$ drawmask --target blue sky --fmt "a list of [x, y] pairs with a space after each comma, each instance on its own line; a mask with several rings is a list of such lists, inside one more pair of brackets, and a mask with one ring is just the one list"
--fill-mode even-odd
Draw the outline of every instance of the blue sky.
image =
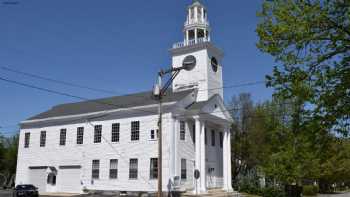
[[[5, 66], [26, 72], [97, 88], [111, 90], [119, 94], [123, 94], [146, 90], [150, 90], [155, 80], [156, 72], [162, 67], [167, 67], [171, 65], [168, 49], [176, 42], [182, 40], [182, 29], [186, 13], [186, 6], [192, 1], [188, 0], [107, 0], [101, 1], [93, 0], [30, 0], [0, 0], [0, 66]], [[225, 52], [225, 57], [222, 63], [224, 71], [224, 82], [225, 86], [264, 80], [265, 75], [271, 73], [274, 63], [271, 57], [260, 52], [254, 45], [258, 39], [255, 30], [258, 19], [255, 14], [261, 7], [261, 0], [238, 1], [228, 0], [202, 0], [208, 9], [208, 15], [212, 30], [212, 41]], [[0, 126], [8, 126], [0, 129], [4, 132], [10, 132], [18, 129], [14, 124], [58, 104], [79, 101], [68, 97], [54, 95], [0, 81]], [[88, 98], [96, 98], [105, 97], [111, 95], [51, 83], [0, 70], [0, 76], [15, 80]], [[250, 92], [255, 101], [263, 101], [271, 98], [272, 89], [266, 89], [263, 84], [253, 86], [228, 89], [224, 91], [226, 101], [234, 95], [244, 92]]]

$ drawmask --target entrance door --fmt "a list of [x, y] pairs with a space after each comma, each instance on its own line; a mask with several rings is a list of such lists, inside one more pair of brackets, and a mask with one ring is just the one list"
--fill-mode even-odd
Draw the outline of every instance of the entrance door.
[[46, 168], [30, 168], [29, 171], [29, 183], [34, 185], [34, 186], [38, 188], [39, 193], [46, 192], [46, 176], [47, 178]]
[[76, 167], [67, 167], [63, 168], [60, 168], [57, 175], [57, 182], [58, 190], [59, 192], [70, 193], [81, 193], [81, 169]]
[[210, 188], [214, 188], [216, 187], [215, 182], [215, 175], [214, 177], [215, 168], [214, 168], [210, 166], [207, 169], [207, 187]]

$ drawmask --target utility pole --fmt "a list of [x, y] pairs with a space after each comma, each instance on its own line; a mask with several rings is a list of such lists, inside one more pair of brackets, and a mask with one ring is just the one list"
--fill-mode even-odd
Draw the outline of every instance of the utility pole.
[[[159, 101], [158, 110], [159, 119], [158, 122], [158, 172], [157, 176], [158, 180], [158, 190], [157, 197], [162, 197], [162, 112], [162, 99], [166, 94], [166, 92], [174, 80], [181, 70], [187, 70], [187, 71], [191, 70], [195, 67], [196, 63], [196, 59], [194, 56], [190, 55], [186, 57], [185, 56], [182, 67], [167, 69], [169, 70], [161, 70], [158, 74], [158, 83], [154, 86], [153, 95], [155, 99]], [[166, 82], [164, 86], [162, 84], [162, 78], [167, 74], [171, 74], [171, 78]]]

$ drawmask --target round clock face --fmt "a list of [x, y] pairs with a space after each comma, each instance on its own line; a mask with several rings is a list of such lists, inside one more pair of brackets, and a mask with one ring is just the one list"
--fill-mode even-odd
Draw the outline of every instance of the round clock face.
[[211, 58], [211, 62], [212, 70], [215, 72], [219, 71], [218, 70], [218, 62], [216, 58], [214, 57]]
[[196, 58], [192, 55], [188, 55], [190, 56], [186, 56], [183, 61], [183, 65], [184, 69], [188, 71], [193, 70], [193, 69], [196, 65]]

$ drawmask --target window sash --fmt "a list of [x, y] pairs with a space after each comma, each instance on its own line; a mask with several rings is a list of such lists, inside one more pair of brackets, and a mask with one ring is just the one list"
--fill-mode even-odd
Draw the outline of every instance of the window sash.
[[131, 141], [134, 141], [139, 140], [140, 123], [139, 121], [134, 121], [132, 122], [131, 123]]
[[61, 129], [60, 132], [60, 139], [59, 144], [62, 146], [66, 145], [66, 129]]
[[95, 125], [94, 130], [94, 143], [101, 143], [102, 133], [102, 125]]
[[180, 121], [180, 140], [185, 140], [186, 127], [184, 126], [186, 126], [184, 121]]
[[111, 141], [114, 142], [119, 142], [120, 134], [120, 124], [118, 123], [114, 123], [116, 124], [112, 124], [112, 132]]
[[78, 127], [77, 130], [77, 144], [83, 144], [84, 129], [84, 127]]
[[46, 143], [46, 131], [41, 131], [40, 136], [40, 147], [45, 147]]
[[25, 133], [24, 147], [24, 148], [28, 148], [30, 143], [30, 133]]
[[151, 158], [150, 163], [150, 179], [157, 179], [158, 177], [158, 158]]
[[118, 160], [116, 159], [111, 159], [110, 162], [110, 170], [109, 175], [110, 179], [117, 179], [118, 177]]
[[138, 159], [130, 159], [129, 168], [129, 179], [137, 179], [138, 177]]
[[219, 138], [220, 136], [220, 147], [223, 148], [223, 132], [220, 132], [219, 136], [220, 134]]
[[181, 159], [181, 179], [187, 179], [187, 172], [186, 159]]
[[92, 179], [99, 179], [99, 173], [100, 161], [98, 160], [93, 160], [92, 163]]
[[215, 146], [215, 140], [216, 142], [215, 137], [215, 131], [213, 130], [211, 130], [211, 145], [214, 146]]

